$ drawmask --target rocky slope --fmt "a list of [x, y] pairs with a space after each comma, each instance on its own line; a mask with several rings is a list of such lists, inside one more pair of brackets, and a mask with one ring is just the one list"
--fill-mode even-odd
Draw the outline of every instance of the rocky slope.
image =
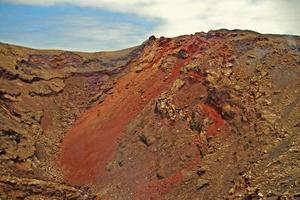
[[0, 45], [0, 186], [0, 199], [151, 199], [300, 199], [300, 138], [299, 134], [300, 122], [300, 37], [294, 36], [264, 35], [249, 31], [238, 31], [219, 30], [171, 38], [156, 38], [152, 36], [140, 46], [116, 52], [87, 53], [43, 50], [36, 50], [4, 44]]

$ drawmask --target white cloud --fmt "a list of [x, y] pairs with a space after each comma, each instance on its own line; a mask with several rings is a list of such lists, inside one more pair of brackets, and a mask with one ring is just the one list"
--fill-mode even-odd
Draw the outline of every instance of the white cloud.
[[131, 13], [151, 19], [159, 19], [162, 23], [152, 32], [157, 35], [172, 36], [183, 34], [188, 34], [199, 31], [207, 31], [213, 29], [223, 28], [236, 29], [249, 29], [265, 33], [294, 34], [300, 34], [300, 21], [297, 9], [300, 7], [300, 1], [296, 0], [42, 0], [3, 0], [11, 3], [47, 6], [62, 4], [91, 7], [97, 7], [118, 12]]
[[[26, 5], [48, 6], [65, 5], [71, 5], [83, 7], [99, 8], [114, 12], [133, 14], [144, 19], [153, 20], [157, 23], [152, 30], [143, 26], [124, 21], [108, 22], [103, 19], [81, 16], [74, 16], [58, 19], [61, 28], [59, 29], [61, 38], [56, 37], [55, 33], [46, 35], [43, 33], [38, 33], [34, 36], [22, 33], [17, 33], [8, 37], [7, 42], [14, 42], [39, 48], [58, 48], [76, 50], [93, 51], [103, 49], [110, 50], [123, 48], [136, 45], [145, 40], [147, 36], [151, 35], [172, 37], [184, 34], [190, 34], [196, 32], [222, 28], [233, 29], [247, 29], [257, 31], [263, 33], [286, 34], [291, 34], [300, 35], [300, 18], [298, 12], [300, 5], [300, 0], [0, 0], [0, 2], [5, 2]], [[58, 26], [53, 23], [52, 27]], [[50, 19], [48, 23], [52, 23]]]
[[73, 50], [78, 46], [78, 42], [82, 42], [80, 50], [84, 50], [87, 51], [103, 49], [104, 50], [110, 50], [130, 47], [139, 44], [145, 40], [144, 35], [146, 34], [147, 30], [143, 27], [130, 23], [126, 22], [120, 23], [119, 21], [107, 23], [103, 17], [103, 19], [90, 16], [85, 17], [81, 16], [71, 16], [66, 18], [63, 23], [65, 27], [64, 29], [63, 38], [69, 38], [77, 42], [71, 44], [67, 44], [70, 42], [63, 42], [64, 46], [69, 45], [69, 49]]

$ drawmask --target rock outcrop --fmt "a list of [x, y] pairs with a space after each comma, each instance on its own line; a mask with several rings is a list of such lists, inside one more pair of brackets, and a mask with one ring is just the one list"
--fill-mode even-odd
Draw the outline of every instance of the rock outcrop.
[[91, 53], [52, 51], [42, 51], [0, 44], [0, 198], [11, 199], [120, 199], [260, 199], [300, 199], [300, 182], [300, 138], [299, 134], [300, 104], [299, 90], [300, 82], [300, 38], [296, 36], [265, 35], [249, 31], [230, 30], [219, 30], [171, 38], [156, 38], [152, 36], [140, 46], [116, 52]]

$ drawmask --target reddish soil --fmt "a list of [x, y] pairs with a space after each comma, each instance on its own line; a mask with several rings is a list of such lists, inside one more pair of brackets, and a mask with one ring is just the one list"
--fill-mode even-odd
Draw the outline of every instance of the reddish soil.
[[[85, 113], [82, 116], [65, 136], [62, 146], [60, 163], [65, 172], [66, 178], [70, 183], [82, 185], [102, 178], [107, 181], [107, 176], [111, 177], [106, 170], [107, 165], [114, 157], [118, 146], [118, 142], [122, 140], [123, 135], [129, 123], [135, 119], [136, 117], [151, 100], [157, 97], [171, 85], [173, 81], [181, 76], [180, 71], [183, 66], [190, 61], [193, 56], [199, 52], [199, 46], [206, 46], [208, 43], [190, 40], [185, 49], [188, 55], [185, 59], [177, 59], [168, 74], [157, 67], [162, 62], [161, 58], [171, 54], [170, 52], [178, 51], [173, 43], [168, 42], [162, 43], [157, 43], [162, 46], [159, 51], [161, 56], [156, 56], [153, 61], [139, 73], [132, 71], [120, 79], [115, 85], [111, 95], [107, 96], [104, 102]], [[183, 169], [176, 171], [166, 178], [158, 180], [145, 181], [138, 186], [128, 182], [124, 182], [127, 186], [132, 185], [134, 192], [133, 199], [160, 199], [161, 196], [180, 184], [186, 172], [196, 167], [200, 163], [199, 146], [205, 146], [200, 140], [198, 134], [191, 134], [191, 138], [193, 143], [194, 148], [193, 153], [195, 156]], [[175, 97], [175, 101], [178, 106], [182, 108], [193, 105], [199, 101], [199, 97], [207, 97], [206, 89], [203, 84], [203, 77], [193, 72], [189, 72], [184, 76], [187, 81], [184, 89], [179, 91]], [[225, 122], [215, 110], [207, 105], [202, 104], [197, 107], [205, 113], [212, 120], [212, 124], [208, 127], [207, 134], [210, 136], [215, 136], [220, 132], [219, 128], [223, 126]], [[150, 175], [153, 170], [150, 163], [141, 163], [139, 167], [147, 169], [142, 176]], [[102, 199], [110, 198], [103, 194]], [[165, 121], [172, 126], [173, 122]], [[119, 176], [124, 176], [122, 171]], [[188, 146], [184, 148], [192, 149]], [[137, 166], [135, 171], [139, 171]], [[151, 159], [158, 159], [154, 157]]]
[[218, 135], [219, 132], [220, 134], [220, 128], [225, 124], [225, 120], [223, 120], [223, 119], [219, 113], [213, 108], [212, 107], [205, 104], [201, 104], [203, 105], [200, 105], [202, 109], [208, 116], [213, 122], [208, 128], [207, 132], [208, 136], [214, 136]]
[[[181, 77], [180, 71], [185, 64], [188, 63], [195, 54], [199, 54], [199, 46], [208, 44], [200, 41], [194, 42], [192, 39], [185, 49], [188, 55], [185, 59], [177, 59], [168, 74], [157, 67], [162, 62], [161, 58], [177, 50], [175, 45], [167, 41], [161, 45], [159, 57], [155, 57], [151, 63], [139, 73], [132, 71], [120, 79], [115, 85], [111, 95], [107, 96], [104, 102], [88, 111], [81, 117], [67, 134], [65, 138], [62, 146], [60, 163], [65, 172], [66, 180], [71, 183], [80, 185], [96, 181], [102, 178], [105, 180], [110, 179], [104, 177], [124, 177], [123, 171], [110, 176], [106, 169], [107, 165], [115, 156], [117, 148], [129, 123], [135, 119], [142, 110], [151, 100], [156, 98], [172, 84], [175, 79]], [[183, 168], [174, 172], [166, 178], [162, 179], [147, 181], [142, 181], [138, 186], [130, 182], [130, 180], [123, 182], [128, 188], [132, 187], [133, 193], [132, 199], [161, 199], [161, 196], [169, 192], [181, 183], [186, 173], [200, 164], [199, 147], [206, 148], [197, 134], [191, 134], [191, 140], [193, 143], [193, 154], [195, 157]], [[175, 103], [182, 108], [193, 105], [199, 101], [199, 96], [205, 98], [207, 95], [206, 89], [203, 84], [203, 77], [193, 72], [189, 72], [183, 77], [187, 80], [183, 90], [180, 90], [175, 97]], [[212, 122], [207, 131], [207, 136], [216, 136], [225, 122], [217, 112], [211, 107], [202, 103], [198, 108], [203, 111]], [[150, 176], [155, 169], [154, 165], [146, 162], [134, 167], [136, 176], [136, 180], [142, 180], [143, 176]], [[138, 173], [140, 167], [146, 169], [142, 174]], [[102, 198], [109, 199], [108, 195], [102, 195]], [[171, 126], [172, 122], [165, 121]], [[188, 146], [184, 148], [192, 149]], [[153, 157], [154, 160], [158, 158]]]
[[[76, 124], [69, 132], [66, 136], [62, 148], [62, 160], [61, 160], [63, 167], [67, 172], [67, 178], [71, 183], [82, 184], [88, 182], [99, 176], [103, 175], [105, 167], [108, 162], [112, 157], [115, 149], [117, 145], [117, 141], [124, 131], [128, 122], [134, 118], [138, 114], [141, 109], [142, 103], [145, 103], [160, 93], [158, 92], [164, 88], [163, 81], [163, 74], [155, 73], [151, 77], [149, 73], [154, 72], [149, 70], [145, 70], [144, 73], [137, 74], [133, 72], [129, 74], [116, 84], [112, 95], [108, 96], [103, 103], [87, 112]], [[147, 91], [143, 94], [144, 98], [141, 97], [140, 91], [144, 90], [148, 87]], [[128, 86], [128, 90], [124, 88]], [[143, 81], [148, 81], [147, 84]]]
[[[147, 103], [152, 99], [156, 97], [170, 85], [179, 75], [180, 68], [187, 60], [179, 60], [176, 67], [175, 65], [170, 75], [166, 80], [166, 74], [156, 68], [152, 68], [156, 61], [161, 60], [159, 55], [154, 61], [154, 63], [150, 63], [148, 67], [139, 73], [131, 72], [118, 81], [114, 87], [112, 94], [108, 96], [102, 104], [91, 109], [83, 115], [66, 135], [62, 146], [60, 162], [66, 174], [66, 179], [73, 184], [84, 184], [94, 180], [98, 177], [104, 176], [106, 166], [113, 156], [119, 140], [123, 133], [128, 123], [135, 118]], [[160, 55], [166, 54], [169, 49], [162, 49]]]

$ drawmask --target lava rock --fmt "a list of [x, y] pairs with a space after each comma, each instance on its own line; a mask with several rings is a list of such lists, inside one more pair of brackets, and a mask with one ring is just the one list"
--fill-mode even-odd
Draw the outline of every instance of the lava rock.
[[186, 50], [181, 49], [181, 50], [178, 51], [176, 55], [176, 57], [180, 58], [181, 59], [185, 59], [189, 56]]

